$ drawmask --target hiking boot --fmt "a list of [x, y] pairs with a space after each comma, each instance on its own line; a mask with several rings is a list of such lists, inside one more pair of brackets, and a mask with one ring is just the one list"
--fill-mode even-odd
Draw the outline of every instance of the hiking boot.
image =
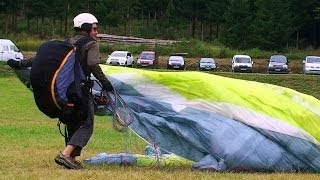
[[75, 163], [75, 162], [71, 157], [64, 155], [60, 152], [55, 158], [56, 159], [54, 159], [57, 164], [63, 166], [68, 169], [78, 169], [82, 168], [81, 162], [80, 164], [79, 162]]
[[84, 167], [80, 161], [74, 160], [74, 162], [78, 167], [78, 169], [82, 169]]

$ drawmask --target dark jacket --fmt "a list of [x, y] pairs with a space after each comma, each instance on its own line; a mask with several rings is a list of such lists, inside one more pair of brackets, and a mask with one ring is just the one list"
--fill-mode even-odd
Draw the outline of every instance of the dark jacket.
[[[93, 40], [95, 41], [91, 41], [85, 45], [82, 49], [80, 59], [80, 63], [86, 68], [88, 68], [84, 71], [89, 71], [87, 72], [92, 73], [95, 78], [102, 84], [103, 88], [107, 90], [110, 89], [110, 83], [99, 65], [100, 57], [99, 45], [97, 41]], [[78, 40], [86, 36], [84, 35], [86, 34], [76, 34], [75, 36], [69, 39], [70, 44], [75, 44]], [[86, 63], [85, 65], [82, 63]], [[90, 77], [90, 74], [86, 74], [89, 75]]]

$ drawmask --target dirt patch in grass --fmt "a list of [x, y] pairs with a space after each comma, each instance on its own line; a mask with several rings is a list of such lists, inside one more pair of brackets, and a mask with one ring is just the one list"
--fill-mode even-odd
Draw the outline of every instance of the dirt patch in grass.
[[25, 51], [23, 52], [22, 52], [24, 56], [24, 58], [28, 58], [32, 57], [36, 55], [36, 52], [30, 51]]

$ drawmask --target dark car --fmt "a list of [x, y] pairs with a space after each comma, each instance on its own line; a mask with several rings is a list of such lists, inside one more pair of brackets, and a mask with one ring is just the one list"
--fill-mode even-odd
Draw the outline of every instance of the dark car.
[[137, 67], [147, 67], [156, 68], [158, 65], [158, 57], [156, 52], [152, 51], [143, 51], [137, 59]]
[[287, 73], [289, 72], [288, 68], [288, 64], [289, 62], [286, 56], [282, 55], [272, 55], [269, 60], [268, 68], [267, 70], [269, 74], [274, 73]]

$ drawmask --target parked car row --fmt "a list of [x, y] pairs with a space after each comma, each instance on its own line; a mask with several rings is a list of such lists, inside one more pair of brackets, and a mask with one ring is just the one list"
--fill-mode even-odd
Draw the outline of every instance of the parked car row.
[[[285, 55], [273, 55], [269, 58], [268, 62], [267, 71], [269, 74], [276, 73], [289, 73], [289, 66], [288, 68], [289, 61]], [[243, 71], [248, 72], [252, 72], [252, 66], [253, 62], [250, 57], [251, 56], [243, 55], [236, 55], [233, 57], [232, 64], [232, 71], [234, 72], [238, 71], [241, 72]], [[320, 74], [320, 56], [307, 56], [303, 61], [303, 73], [306, 74]]]
[[[267, 71], [269, 74], [274, 73], [289, 73], [288, 66], [289, 61], [288, 61], [286, 56], [282, 55], [272, 55], [268, 61]], [[234, 55], [232, 61], [232, 72], [252, 72], [253, 66], [253, 62], [250, 56], [246, 55]]]
[[[131, 66], [131, 68], [134, 64], [134, 62], [132, 54], [128, 51], [114, 51], [110, 56], [109, 54], [107, 59], [106, 64], [110, 65]], [[136, 64], [137, 67], [148, 67], [155, 68], [159, 65], [158, 56], [156, 52], [152, 51], [142, 51], [137, 59]], [[168, 60], [167, 63], [167, 69], [185, 69], [185, 62], [184, 57], [178, 54], [176, 55], [171, 55]]]
[[[23, 55], [20, 51], [12, 41], [8, 39], [0, 39], [0, 61], [6, 61], [10, 59], [21, 60], [23, 59]], [[128, 51], [115, 51], [109, 55], [106, 61], [106, 64], [111, 65], [116, 65], [133, 67], [135, 63], [132, 53]], [[280, 55], [272, 55], [268, 60], [267, 73], [289, 73], [289, 66], [288, 68], [289, 61], [285, 55], [278, 54]], [[252, 72], [253, 68], [253, 61], [251, 57], [247, 55], [237, 55], [239, 54], [233, 56], [231, 66], [231, 72]], [[143, 67], [158, 68], [159, 66], [158, 54], [153, 51], [142, 51], [136, 61], [136, 67]], [[320, 74], [320, 56], [307, 56], [303, 61], [303, 74]], [[184, 58], [185, 53], [176, 53], [170, 55], [167, 61], [167, 69], [177, 69], [184, 70], [186, 67], [185, 59]], [[198, 70], [216, 70], [218, 66], [217, 62], [213, 58], [209, 57], [203, 57], [198, 59], [197, 66]]]
[[[158, 68], [159, 66], [158, 54], [153, 51], [142, 51], [135, 62], [133, 56], [129, 51], [114, 51], [107, 59], [106, 64], [111, 65], [115, 65], [128, 66], [133, 67], [136, 61], [136, 67], [141, 67]], [[270, 56], [268, 60], [267, 73], [272, 74], [285, 73], [283, 74], [289, 73], [289, 61], [285, 55], [279, 54]], [[238, 54], [233, 56], [231, 64], [231, 72], [253, 72], [253, 65], [254, 63], [252, 59], [249, 55], [244, 55]], [[303, 74], [320, 74], [320, 56], [307, 56], [303, 61]], [[186, 66], [185, 58], [183, 53], [176, 53], [170, 55], [167, 61], [166, 65], [167, 69], [174, 69], [185, 70]], [[217, 63], [213, 58], [209, 57], [203, 57], [198, 59], [197, 66], [198, 70], [215, 70], [219, 67]]]
[[[280, 73], [289, 73], [289, 66], [288, 68], [289, 61], [285, 55], [273, 55], [269, 58], [268, 62], [267, 71], [269, 74]], [[234, 72], [238, 71], [239, 72], [245, 71], [246, 72], [252, 72], [252, 68], [253, 62], [250, 57], [251, 56], [243, 55], [236, 55], [233, 57], [232, 64], [232, 71]], [[320, 74], [320, 56], [307, 56], [303, 61], [303, 73], [306, 74]]]

